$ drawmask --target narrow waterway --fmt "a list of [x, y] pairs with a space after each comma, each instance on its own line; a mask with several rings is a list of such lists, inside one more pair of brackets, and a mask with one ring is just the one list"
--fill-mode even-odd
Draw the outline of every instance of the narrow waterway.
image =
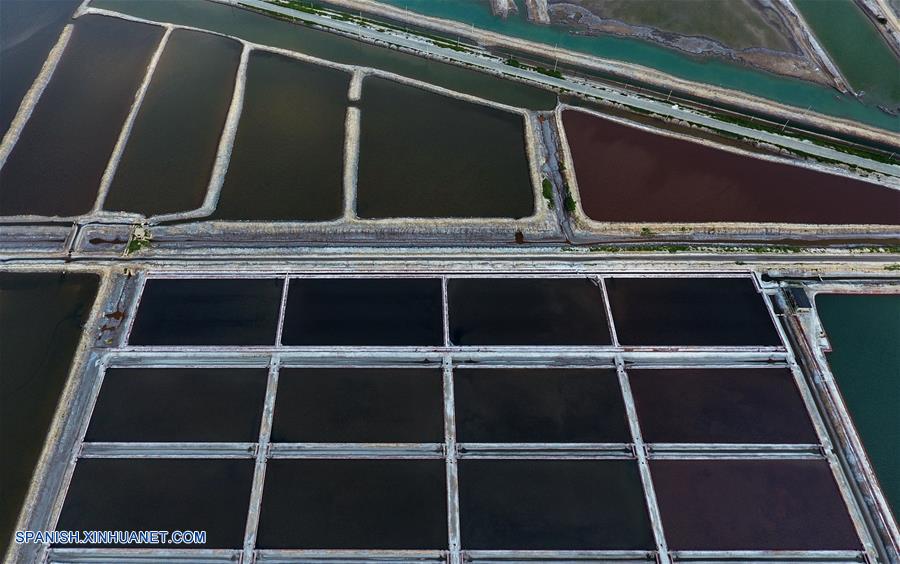
[[816, 308], [832, 348], [827, 358], [844, 400], [863, 441], [868, 456], [875, 468], [880, 485], [893, 509], [895, 516], [900, 509], [900, 411], [897, 407], [900, 401], [900, 295], [845, 295], [825, 294], [816, 297]]
[[72, 359], [97, 292], [99, 280], [95, 275], [62, 273], [20, 273], [2, 272], [0, 276], [0, 446], [0, 544], [0, 558], [5, 553], [22, 504], [28, 491], [34, 468], [38, 461], [62, 391], [67, 381]]
[[380, 0], [381, 2], [427, 15], [454, 20], [479, 28], [591, 55], [642, 65], [685, 79], [741, 91], [800, 108], [810, 107], [814, 111], [833, 116], [851, 119], [890, 130], [899, 130], [898, 118], [882, 111], [874, 105], [864, 103], [849, 95], [841, 95], [834, 89], [797, 79], [783, 77], [720, 60], [695, 57], [640, 40], [607, 35], [599, 36], [573, 35], [565, 27], [536, 25], [529, 23], [522, 8], [518, 15], [512, 14], [506, 20], [492, 16], [488, 2], [469, 0]]

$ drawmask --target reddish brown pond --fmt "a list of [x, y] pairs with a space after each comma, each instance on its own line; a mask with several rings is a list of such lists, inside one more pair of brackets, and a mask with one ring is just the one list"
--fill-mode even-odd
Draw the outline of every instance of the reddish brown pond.
[[584, 212], [593, 220], [625, 222], [707, 222], [714, 221], [831, 224], [900, 224], [900, 191], [859, 180], [818, 172], [805, 168], [753, 158], [649, 132], [579, 111], [565, 110], [563, 120], [573, 159]]

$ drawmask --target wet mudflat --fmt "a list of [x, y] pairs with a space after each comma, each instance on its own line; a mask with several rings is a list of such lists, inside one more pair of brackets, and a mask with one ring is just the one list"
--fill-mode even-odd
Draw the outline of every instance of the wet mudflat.
[[282, 369], [280, 372], [271, 440], [278, 442], [377, 443], [443, 443], [444, 437], [442, 372], [438, 369]]
[[0, 3], [0, 68], [2, 72], [0, 83], [0, 138], [5, 133], [16, 113], [21, 101], [40, 71], [50, 51], [56, 43], [64, 27], [79, 4], [79, 0], [6, 0]]
[[257, 542], [259, 548], [314, 549], [446, 549], [448, 544], [445, 469], [444, 460], [276, 460], [268, 461]]
[[129, 340], [130, 345], [275, 345], [276, 334], [283, 282], [277, 279], [210, 279], [176, 280], [155, 279], [147, 281]]
[[0, 556], [4, 553], [39, 457], [61, 393], [67, 380], [72, 359], [81, 335], [81, 327], [87, 320], [98, 289], [98, 277], [87, 274], [34, 273], [7, 273], [0, 273], [0, 444], [2, 448], [0, 459], [0, 541]]
[[247, 10], [210, 2], [200, 2], [193, 0], [94, 0], [91, 5], [95, 7], [109, 9], [147, 19], [197, 27], [235, 36], [257, 43], [289, 49], [336, 62], [376, 68], [514, 106], [547, 110], [556, 106], [556, 93], [468, 69], [365, 43], [309, 27], [290, 23]]
[[629, 377], [644, 440], [648, 442], [673, 443], [767, 443], [778, 444], [791, 443], [816, 444], [818, 440], [801, 397], [789, 369], [734, 369], [628, 370]]
[[520, 115], [463, 101], [383, 79], [370, 77], [364, 81], [362, 93], [359, 174], [357, 186], [357, 215], [362, 218], [431, 217], [500, 217], [521, 218], [534, 214], [534, 197], [528, 164], [524, 132], [524, 118]]
[[225, 120], [231, 101], [241, 50], [239, 42], [209, 34], [185, 30], [174, 30], [171, 35], [157, 66], [138, 114], [111, 186], [104, 208], [108, 210], [137, 212], [148, 216], [196, 209], [203, 203]]
[[230, 220], [315, 221], [335, 219], [343, 214], [343, 168], [345, 121], [350, 75], [344, 72], [303, 62], [276, 54], [254, 51], [249, 58], [245, 99], [229, 167], [213, 218]]
[[672, 346], [731, 346], [750, 345], [769, 346], [782, 345], [762, 299], [750, 279], [704, 278], [610, 278], [606, 282], [613, 317], [621, 345]]
[[815, 296], [816, 309], [832, 348], [827, 359], [854, 424], [864, 443], [867, 456], [875, 468], [880, 486], [892, 507], [895, 515], [900, 515], [900, 412], [897, 408], [900, 403], [900, 347], [900, 295], [848, 295], [829, 294]]
[[572, 154], [583, 211], [596, 221], [633, 222], [773, 222], [812, 224], [900, 224], [900, 191], [867, 182], [790, 165], [757, 159], [654, 133], [574, 110], [563, 111], [563, 123]]
[[168, 369], [111, 369], [106, 372], [85, 439], [86, 441], [191, 442], [256, 442], [258, 438], [267, 378], [267, 369], [196, 369], [172, 368]]
[[282, 341], [286, 345], [361, 345], [434, 346], [443, 344], [441, 284], [440, 279], [294, 279], [290, 284], [286, 308]]
[[631, 442], [624, 404], [615, 370], [475, 369], [461, 368], [454, 371], [457, 440], [461, 442], [500, 442], [617, 443]]
[[827, 462], [818, 460], [659, 460], [651, 462], [651, 471], [669, 547], [676, 550], [857, 550], [860, 546], [851, 520]]
[[654, 543], [637, 466], [632, 460], [489, 460], [463, 459], [458, 462], [462, 549], [575, 550], [612, 549], [652, 549]]
[[0, 171], [0, 215], [36, 214], [54, 216], [72, 216], [88, 212], [95, 202], [101, 178], [148, 63], [162, 35], [162, 28], [98, 16], [86, 16], [77, 21], [68, 45], [47, 87], [43, 93], [6, 163]]
[[[58, 524], [57, 530], [137, 531], [182, 530], [207, 531], [207, 541], [202, 548], [242, 548], [254, 467], [253, 460], [115, 459], [80, 459], [77, 464]], [[129, 543], [128, 547], [148, 546]], [[117, 546], [100, 544], [79, 546]]]
[[451, 279], [448, 285], [451, 342], [456, 345], [607, 345], [611, 343], [601, 288], [588, 279]]

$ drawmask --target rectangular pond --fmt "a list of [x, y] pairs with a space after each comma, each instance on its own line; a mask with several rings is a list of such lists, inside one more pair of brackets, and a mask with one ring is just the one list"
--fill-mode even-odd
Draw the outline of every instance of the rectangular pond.
[[284, 345], [403, 346], [435, 346], [443, 344], [441, 281], [437, 279], [310, 279], [292, 279], [289, 289], [282, 340]]
[[144, 442], [256, 442], [258, 439], [267, 379], [267, 369], [242, 369], [143, 368], [139, 369], [111, 369], [106, 372], [84, 441], [117, 442], [131, 441]]
[[589, 279], [520, 279], [514, 278], [486, 279], [451, 279], [448, 284], [448, 297], [450, 309], [450, 339], [454, 345], [607, 345], [611, 343], [602, 291], [596, 283]]
[[99, 16], [86, 16], [77, 20], [69, 42], [55, 71], [0, 173], [0, 215], [35, 214], [53, 216], [71, 216], [87, 213], [94, 205], [102, 176], [151, 58], [163, 34], [162, 28]]
[[828, 463], [823, 460], [657, 460], [650, 463], [657, 498], [669, 547], [676, 550], [858, 550], [861, 545]]
[[655, 369], [651, 370], [629, 369], [628, 374], [644, 441], [651, 443], [756, 443], [785, 444], [790, 443], [817, 444], [819, 441], [790, 370], [783, 368], [764, 368], [760, 369]]
[[621, 278], [606, 279], [610, 303], [619, 341], [622, 345], [671, 346], [735, 346], [746, 345], [775, 346], [782, 344], [762, 298], [749, 278]]
[[468, 550], [634, 550], [650, 549], [655, 546], [636, 462], [628, 460], [486, 460], [462, 459], [459, 463], [459, 493], [462, 548]]
[[280, 279], [152, 279], [147, 281], [129, 338], [130, 345], [275, 345], [283, 283]]
[[268, 461], [257, 543], [259, 548], [310, 549], [446, 549], [448, 544], [445, 464], [444, 460], [369, 460], [363, 459], [323, 460], [281, 460]]
[[410, 217], [498, 217], [521, 218], [534, 214], [534, 191], [529, 170], [524, 131], [524, 119], [521, 115], [441, 95], [384, 79], [369, 77], [364, 81], [362, 90], [360, 146], [356, 209], [358, 217], [372, 219]]
[[272, 435], [272, 442], [373, 443], [444, 443], [442, 371], [438, 369], [297, 369], [285, 368], [280, 371], [275, 407]]
[[253, 51], [249, 59], [244, 104], [224, 185], [212, 218], [230, 220], [317, 221], [336, 219], [343, 214], [343, 175], [345, 122], [350, 75], [342, 71], [310, 64], [269, 52]]
[[92, 274], [52, 272], [36, 273], [1, 272], [0, 277], [0, 446], [0, 492], [0, 557], [4, 553], [32, 478], [32, 474], [40, 456], [62, 392], [68, 379], [71, 364], [97, 292], [100, 279]]
[[853, 178], [821, 172], [798, 166], [756, 158], [648, 131], [576, 110], [565, 110], [562, 115], [565, 132], [571, 152], [583, 211], [591, 219], [602, 222], [769, 222], [807, 224], [873, 224], [900, 225], [900, 190]]
[[456, 368], [454, 372], [454, 382], [457, 438], [458, 442], [563, 443], [624, 443], [632, 441], [616, 369], [581, 370], [577, 369], [494, 369]]
[[[80, 459], [76, 467], [57, 526], [57, 530], [86, 531], [206, 531], [207, 535], [203, 548], [242, 548], [254, 467], [253, 460], [145, 459]], [[172, 546], [129, 544], [131, 548], [143, 546]], [[100, 544], [78, 546], [117, 546]]]
[[171, 35], [155, 70], [113, 180], [104, 208], [108, 210], [137, 212], [147, 216], [191, 210], [201, 206], [205, 197], [220, 138], [230, 104], [242, 47], [238, 42], [218, 36], [189, 30], [174, 30]]

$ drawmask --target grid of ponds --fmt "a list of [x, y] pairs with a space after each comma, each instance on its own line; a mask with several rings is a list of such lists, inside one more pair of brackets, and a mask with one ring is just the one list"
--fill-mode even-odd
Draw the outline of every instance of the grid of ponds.
[[[863, 556], [868, 537], [844, 474], [828, 447], [822, 421], [777, 324], [770, 299], [749, 276], [575, 275], [262, 275], [240, 278], [152, 273], [135, 281], [135, 297], [112, 347], [98, 367], [67, 487], [58, 496], [56, 529], [207, 530], [206, 558], [284, 561], [371, 560], [414, 561], [607, 559], [646, 560], [741, 554], [749, 558], [778, 554], [789, 559], [855, 560]], [[627, 303], [650, 301], [656, 313], [637, 310], [639, 323], [670, 326], [668, 332], [633, 339]], [[148, 554], [118, 548], [115, 557], [193, 558], [198, 552], [150, 544]], [[49, 561], [71, 561], [105, 554], [71, 546], [54, 546]], [[697, 291], [728, 304], [727, 320], [698, 301]], [[678, 317], [690, 307], [694, 318]]]

